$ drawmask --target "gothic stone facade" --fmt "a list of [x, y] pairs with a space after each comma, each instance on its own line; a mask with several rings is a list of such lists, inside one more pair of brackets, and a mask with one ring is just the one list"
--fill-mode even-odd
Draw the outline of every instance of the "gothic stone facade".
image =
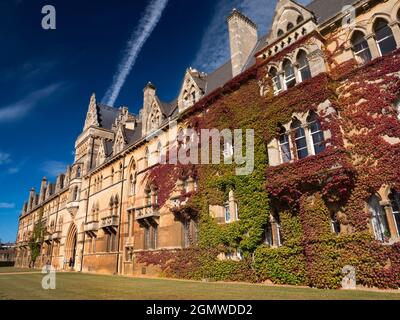
[[[19, 218], [16, 266], [27, 267], [30, 261], [29, 242], [35, 224], [41, 217], [47, 229], [36, 267], [50, 261], [56, 269], [129, 275], [158, 274], [159, 268], [135, 263], [135, 256], [142, 251], [178, 250], [195, 244], [198, 236], [199, 221], [179, 221], [170, 209], [180, 198], [181, 193], [192, 193], [197, 191], [197, 177], [189, 175], [178, 179], [166, 203], [158, 207], [158, 188], [149, 182], [149, 173], [159, 165], [160, 158], [172, 147], [171, 141], [186, 124], [185, 115], [189, 112], [200, 113], [218, 103], [218, 92], [235, 82], [244, 85], [242, 79], [257, 70], [257, 89], [252, 94], [259, 97], [282, 96], [314, 78], [329, 75], [349, 61], [356, 61], [358, 68], [383, 58], [399, 59], [395, 53], [400, 44], [400, 0], [350, 0], [342, 1], [316, 0], [304, 7], [292, 0], [279, 0], [270, 30], [266, 36], [258, 37], [256, 24], [235, 9], [228, 18], [231, 59], [217, 70], [208, 74], [189, 68], [185, 74], [179, 96], [172, 103], [165, 103], [157, 95], [155, 86], [150, 83], [144, 88], [143, 106], [139, 115], [131, 114], [127, 107], [115, 108], [97, 103], [95, 95], [91, 97], [84, 127], [75, 144], [75, 161], [53, 184], [43, 179], [38, 194], [33, 188]], [[328, 99], [311, 112], [294, 112], [290, 122], [280, 124], [280, 134], [268, 142], [268, 166], [277, 168], [323, 153], [333, 143], [332, 130], [318, 122], [318, 117], [327, 116], [342, 117]], [[377, 240], [389, 245], [398, 241], [400, 231], [399, 198], [391, 188], [391, 182], [389, 178], [374, 195], [365, 199], [360, 210], [366, 212], [371, 233]], [[231, 190], [226, 206], [210, 205], [210, 213], [220, 225], [240, 219], [240, 211], [235, 200], [235, 194]], [[265, 221], [266, 229], [264, 243], [274, 247], [282, 246], [278, 220], [271, 216], [270, 221]], [[338, 207], [332, 221], [332, 233], [349, 234], [355, 230], [343, 219], [334, 218], [343, 214]], [[383, 138], [392, 146], [399, 146], [400, 137], [387, 134]], [[350, 153], [353, 141], [345, 141], [344, 145]], [[177, 127], [170, 128], [171, 121], [177, 121]], [[228, 258], [222, 253], [220, 259]], [[342, 3], [350, 6], [343, 9]]]

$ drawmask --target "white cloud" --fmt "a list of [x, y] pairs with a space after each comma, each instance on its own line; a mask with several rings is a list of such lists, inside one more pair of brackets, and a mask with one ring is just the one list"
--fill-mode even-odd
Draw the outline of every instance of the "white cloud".
[[8, 105], [0, 107], [0, 123], [2, 122], [13, 121], [21, 118], [27, 115], [30, 110], [32, 109], [43, 99], [54, 93], [61, 85], [60, 83], [56, 84], [50, 85], [42, 89], [37, 90], [32, 92], [25, 97], [20, 100]]
[[1, 203], [0, 201], [0, 209], [11, 209], [15, 208], [15, 204], [13, 203]]
[[[204, 72], [210, 72], [216, 69], [229, 60], [230, 56], [229, 36], [226, 19], [235, 7], [255, 22], [258, 26], [259, 36], [263, 36], [267, 31], [272, 21], [276, 5], [276, 1], [266, 0], [218, 0], [214, 14], [209, 25], [206, 30], [201, 42], [200, 48], [192, 65]], [[302, 0], [298, 3], [307, 4], [311, 0]]]
[[147, 40], [150, 36], [160, 20], [164, 10], [168, 4], [168, 0], [151, 0], [150, 4], [146, 7], [145, 11], [131, 37], [127, 44], [124, 56], [119, 65], [116, 73], [114, 76], [112, 84], [106, 93], [103, 101], [107, 104], [113, 106], [128, 76], [136, 62], [136, 60], [142, 48]]
[[59, 175], [60, 174], [65, 172], [68, 164], [58, 161], [50, 160], [48, 161], [46, 161], [42, 164], [41, 169], [48, 177], [55, 177]]
[[10, 162], [11, 160], [10, 154], [6, 153], [0, 152], [0, 165], [5, 164]]
[[9, 174], [15, 174], [19, 172], [20, 170], [20, 168], [18, 167], [12, 167], [8, 169], [7, 172]]

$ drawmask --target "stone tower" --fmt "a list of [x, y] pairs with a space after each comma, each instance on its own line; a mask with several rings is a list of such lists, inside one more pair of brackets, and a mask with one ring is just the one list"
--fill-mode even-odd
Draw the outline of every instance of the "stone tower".
[[228, 24], [230, 43], [231, 58], [232, 64], [232, 72], [234, 77], [241, 73], [245, 65], [253, 51], [257, 43], [258, 39], [258, 35], [257, 28], [256, 24], [247, 17], [238, 11], [239, 10], [234, 9], [230, 15], [227, 20]]

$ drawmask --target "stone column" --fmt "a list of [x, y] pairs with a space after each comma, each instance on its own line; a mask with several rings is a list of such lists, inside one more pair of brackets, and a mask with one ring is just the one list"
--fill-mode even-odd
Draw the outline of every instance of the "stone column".
[[393, 213], [391, 203], [389, 200], [384, 200], [380, 202], [380, 205], [384, 208], [386, 215], [387, 220], [389, 229], [391, 235], [391, 239], [395, 239], [399, 238], [398, 233], [396, 226], [396, 224]]
[[394, 21], [388, 25], [391, 27], [393, 35], [397, 45], [397, 48], [400, 48], [400, 27], [398, 22], [396, 21]]
[[375, 34], [370, 34], [366, 36], [365, 37], [366, 41], [367, 39], [368, 44], [372, 57], [372, 59], [374, 59], [381, 56], [378, 46], [376, 42]]

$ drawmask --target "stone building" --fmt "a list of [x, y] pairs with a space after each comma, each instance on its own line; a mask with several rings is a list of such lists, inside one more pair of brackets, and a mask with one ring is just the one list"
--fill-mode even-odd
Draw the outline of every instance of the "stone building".
[[15, 244], [11, 243], [0, 243], [0, 262], [13, 264], [15, 261]]
[[[134, 258], [139, 251], [177, 250], [195, 245], [201, 225], [196, 219], [177, 220], [171, 209], [177, 203], [184, 202], [182, 195], [196, 193], [198, 186], [197, 176], [189, 174], [178, 179], [166, 202], [159, 207], [159, 188], [151, 183], [149, 176], [171, 149], [178, 147], [182, 141], [176, 141], [181, 129], [185, 128], [187, 112], [202, 113], [201, 105], [210, 105], [217, 92], [233, 83], [240, 83], [243, 76], [256, 68], [266, 73], [258, 78], [258, 90], [253, 94], [263, 98], [269, 95], [279, 96], [318, 76], [334, 73], [335, 68], [349, 61], [357, 61], [358, 68], [394, 53], [400, 45], [400, 0], [315, 0], [305, 7], [292, 0], [279, 0], [270, 29], [266, 35], [258, 35], [257, 26], [239, 11], [233, 10], [228, 18], [231, 59], [209, 75], [189, 67], [184, 75], [179, 96], [172, 102], [164, 102], [158, 97], [155, 85], [148, 83], [143, 90], [143, 102], [139, 115], [131, 114], [127, 107], [116, 108], [97, 103], [94, 93], [91, 97], [83, 129], [75, 144], [75, 160], [53, 184], [43, 178], [39, 193], [32, 189], [21, 213], [17, 238], [17, 266], [28, 266], [30, 257], [28, 243], [35, 224], [41, 217], [47, 228], [39, 262], [44, 263], [50, 259], [53, 266], [59, 269], [72, 269], [78, 271], [135, 275], [156, 273], [158, 269], [136, 263]], [[321, 154], [333, 143], [331, 130], [321, 125], [317, 119], [321, 116], [341, 117], [333, 104], [327, 99], [312, 112], [294, 112], [290, 121], [280, 124], [280, 134], [268, 142], [268, 165], [273, 168]], [[398, 240], [400, 231], [400, 198], [388, 181], [370, 199], [366, 199], [361, 210], [367, 213], [371, 234], [379, 241], [392, 245]], [[210, 214], [221, 224], [230, 223], [239, 219], [240, 211], [235, 199], [235, 194], [231, 190], [225, 206], [210, 206]], [[270, 221], [265, 221], [265, 236], [262, 243], [275, 247], [281, 246], [279, 218], [271, 215]], [[338, 210], [332, 218], [332, 233], [352, 233], [352, 228], [336, 217], [342, 213]], [[387, 135], [384, 139], [394, 146], [399, 146], [400, 138]], [[235, 252], [233, 259], [241, 259], [240, 252]], [[351, 141], [344, 141], [350, 151]], [[230, 258], [229, 254], [222, 254], [223, 258]], [[327, 41], [335, 36], [335, 41]]]

